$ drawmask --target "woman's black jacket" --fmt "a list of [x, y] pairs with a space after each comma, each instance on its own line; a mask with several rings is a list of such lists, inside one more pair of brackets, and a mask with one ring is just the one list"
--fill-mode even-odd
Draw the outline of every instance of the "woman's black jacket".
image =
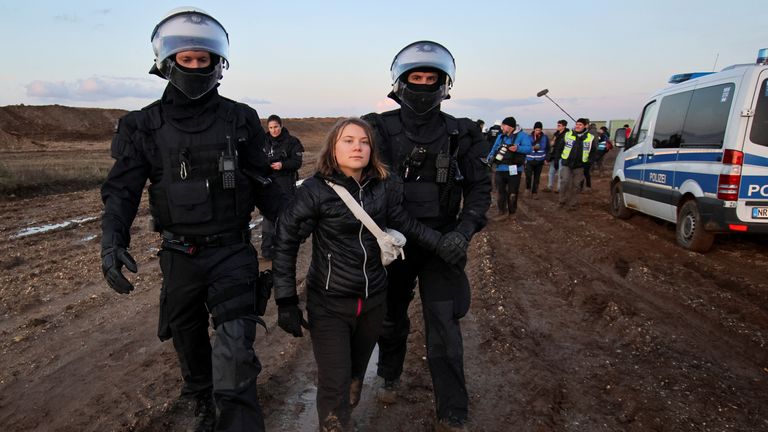
[[296, 259], [300, 243], [312, 233], [312, 257], [306, 281], [310, 299], [318, 294], [326, 298], [352, 298], [365, 299], [385, 293], [387, 285], [387, 275], [380, 258], [380, 249], [375, 237], [353, 214], [332, 188], [326, 184], [326, 180], [342, 185], [351, 193], [380, 228], [393, 228], [404, 234], [409, 242], [415, 242], [429, 251], [436, 250], [441, 234], [427, 227], [409, 216], [401, 205], [403, 195], [401, 179], [391, 176], [384, 180], [376, 178], [363, 178], [361, 185], [354, 179], [341, 174], [325, 177], [317, 173], [299, 186], [292, 204], [282, 213], [277, 222], [277, 236], [273, 266], [275, 298], [278, 305], [296, 303]]

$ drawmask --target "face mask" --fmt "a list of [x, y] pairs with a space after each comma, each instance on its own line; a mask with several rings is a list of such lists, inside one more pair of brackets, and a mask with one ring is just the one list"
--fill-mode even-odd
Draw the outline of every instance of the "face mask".
[[191, 99], [198, 99], [215, 87], [221, 76], [221, 63], [212, 64], [206, 68], [192, 69], [181, 66], [171, 61], [166, 75], [167, 79], [185, 95]]
[[404, 85], [400, 85], [398, 91], [398, 96], [402, 103], [412, 110], [418, 115], [423, 115], [440, 105], [445, 96], [445, 85], [432, 84], [428, 85], [411, 84], [409, 83]]

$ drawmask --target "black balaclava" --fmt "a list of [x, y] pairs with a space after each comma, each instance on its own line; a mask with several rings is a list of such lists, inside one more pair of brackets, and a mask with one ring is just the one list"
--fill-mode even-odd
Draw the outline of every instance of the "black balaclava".
[[[431, 141], [445, 132], [440, 114], [440, 104], [443, 99], [441, 86], [445, 85], [446, 77], [444, 72], [434, 68], [420, 68], [407, 71], [399, 77], [400, 85], [404, 85], [404, 89], [399, 92], [399, 96], [393, 92], [388, 96], [401, 105], [401, 116], [407, 133], [411, 139], [422, 142]], [[414, 84], [407, 81], [408, 75], [413, 72], [438, 72], [438, 81], [433, 84]]]

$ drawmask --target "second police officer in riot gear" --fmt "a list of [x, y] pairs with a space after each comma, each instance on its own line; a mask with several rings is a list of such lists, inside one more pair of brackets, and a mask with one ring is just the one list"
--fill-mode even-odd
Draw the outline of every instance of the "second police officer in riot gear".
[[[391, 66], [393, 89], [389, 96], [401, 105], [400, 109], [379, 114], [372, 113], [363, 117], [375, 128], [377, 141], [385, 163], [404, 180], [404, 206], [409, 213], [423, 223], [445, 234], [440, 246], [465, 255], [467, 246], [473, 235], [484, 227], [490, 202], [490, 178], [481, 158], [487, 154], [488, 146], [474, 122], [466, 118], [455, 118], [441, 111], [440, 103], [447, 98], [455, 76], [455, 62], [450, 52], [440, 44], [429, 41], [419, 41], [406, 46], [395, 57]], [[468, 312], [470, 300], [470, 286], [462, 265], [449, 265], [435, 254], [408, 242], [404, 261], [396, 261], [388, 267], [389, 281], [386, 316], [379, 342], [378, 375], [385, 379], [379, 394], [382, 401], [392, 403], [396, 400], [397, 384], [403, 368], [410, 325], [408, 307], [414, 296], [415, 283], [418, 279], [424, 319], [428, 361], [433, 381], [438, 422], [436, 429], [463, 430], [468, 414], [468, 399], [464, 373], [462, 339], [459, 320]]]
[[[102, 268], [109, 285], [118, 293], [127, 294], [134, 288], [121, 272], [123, 266], [136, 273], [136, 263], [128, 252], [130, 232], [146, 181], [150, 180], [149, 193], [150, 210], [156, 230], [161, 233], [160, 266], [163, 276], [158, 334], [161, 340], [173, 339], [184, 382], [181, 400], [193, 405], [194, 431], [216, 430], [227, 431], [264, 431], [264, 422], [257, 395], [256, 379], [262, 367], [253, 349], [257, 323], [266, 303], [267, 292], [258, 282], [258, 260], [247, 230], [254, 206], [274, 218], [284, 197], [279, 187], [264, 180], [269, 167], [262, 149], [265, 136], [255, 109], [220, 96], [217, 89], [222, 70], [228, 66], [228, 35], [220, 23], [202, 10], [187, 7], [173, 10], [155, 27], [151, 38], [156, 60], [151, 72], [169, 81], [161, 99], [139, 111], [128, 113], [120, 121], [110, 149], [115, 162], [102, 189], [103, 213]], [[213, 348], [208, 338], [209, 312], [217, 334]], [[213, 400], [220, 413], [217, 420]]]

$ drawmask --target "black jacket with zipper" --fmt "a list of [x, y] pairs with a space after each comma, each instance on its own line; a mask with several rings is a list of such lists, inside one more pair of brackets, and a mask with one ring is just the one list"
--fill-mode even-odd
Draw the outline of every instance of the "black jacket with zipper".
[[370, 298], [385, 293], [387, 285], [387, 275], [380, 258], [380, 251], [376, 238], [353, 214], [332, 188], [326, 184], [326, 180], [341, 185], [347, 189], [380, 228], [393, 228], [404, 234], [409, 242], [414, 242], [429, 250], [436, 250], [441, 234], [427, 227], [408, 215], [402, 206], [402, 182], [399, 178], [391, 176], [384, 180], [364, 176], [361, 183], [342, 174], [325, 177], [317, 173], [299, 186], [292, 204], [283, 212], [277, 224], [277, 236], [273, 266], [275, 298], [278, 305], [292, 302], [296, 297], [296, 259], [300, 243], [312, 233], [312, 257], [306, 280], [310, 298], [345, 298]]

